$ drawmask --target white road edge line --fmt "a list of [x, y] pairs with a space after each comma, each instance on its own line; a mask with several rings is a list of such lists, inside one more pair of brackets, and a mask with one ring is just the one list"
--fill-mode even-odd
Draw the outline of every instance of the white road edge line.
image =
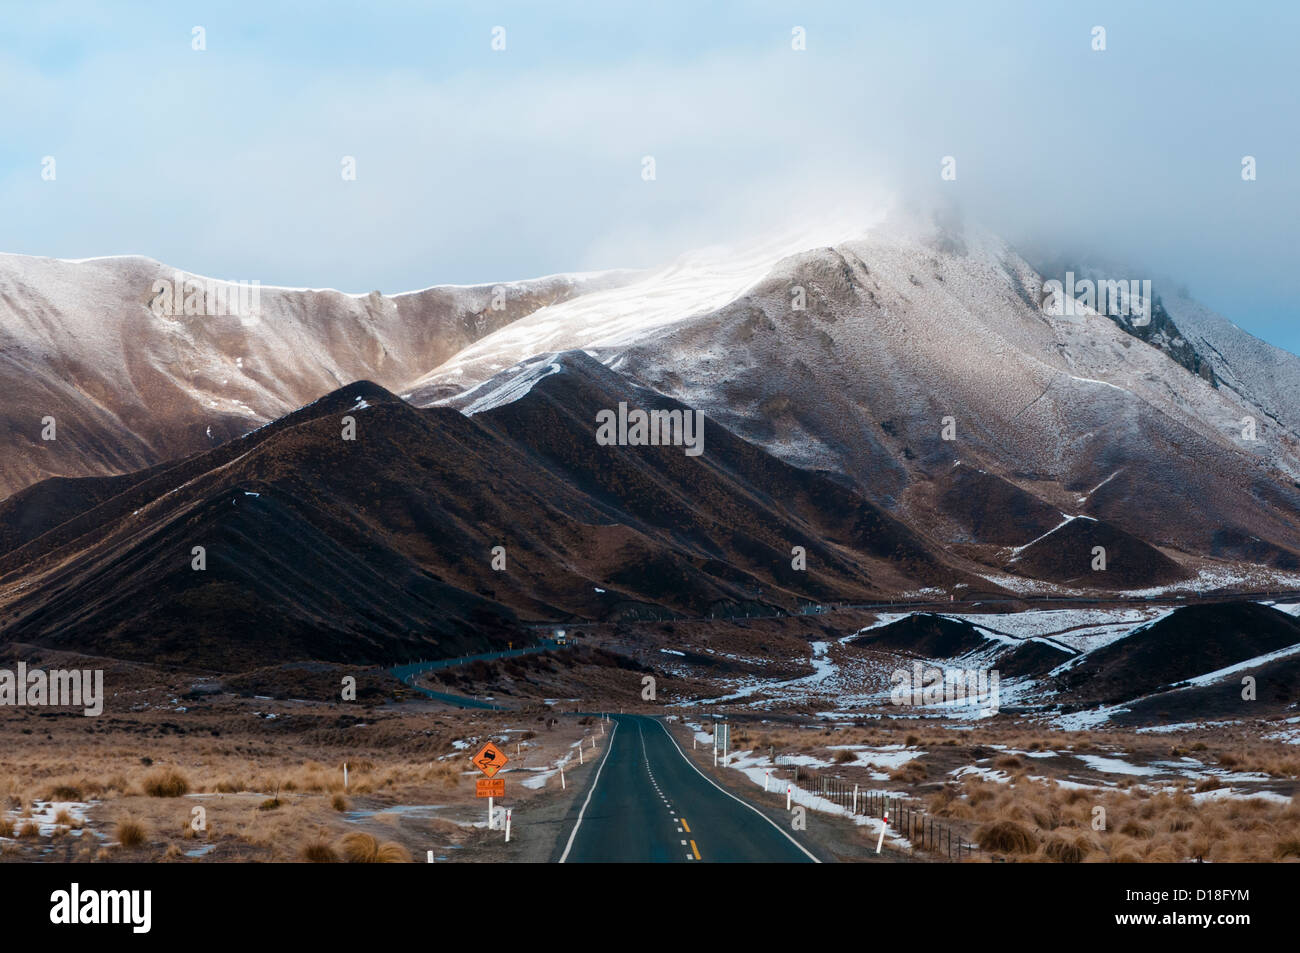
[[705, 780], [719, 791], [753, 812], [769, 824], [811, 860], [815, 863], [822, 863], [819, 859], [800, 844], [784, 830], [762, 812], [720, 786], [700, 770], [684, 753], [664, 724], [656, 719], [652, 720], [663, 730], [683, 759]]
[[600, 775], [612, 749], [612, 744], [619, 723], [615, 722], [614, 728], [610, 733], [605, 754], [598, 768], [590, 789], [581, 809], [578, 817], [559, 862], [564, 863], [567, 859], [585, 814], [585, 811], [598, 784]]

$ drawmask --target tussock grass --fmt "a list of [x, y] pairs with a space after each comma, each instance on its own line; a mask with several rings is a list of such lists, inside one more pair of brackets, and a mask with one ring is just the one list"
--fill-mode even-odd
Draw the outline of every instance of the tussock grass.
[[337, 863], [340, 859], [338, 854], [335, 850], [327, 841], [317, 838], [305, 844], [300, 855], [303, 861], [311, 863]]
[[1040, 842], [1036, 834], [1030, 829], [1014, 820], [1000, 820], [980, 827], [975, 834], [975, 839], [982, 849], [996, 853], [1019, 854], [1033, 854], [1037, 849]]
[[343, 837], [340, 845], [342, 856], [347, 863], [368, 863], [375, 862], [379, 846], [375, 837], [367, 833], [359, 832], [352, 832]]
[[411, 862], [411, 855], [403, 846], [395, 842], [379, 843], [374, 836], [363, 832], [353, 832], [344, 836], [340, 845], [342, 856], [347, 863], [404, 863]]
[[385, 842], [379, 846], [375, 858], [375, 862], [382, 863], [412, 863], [412, 856], [406, 848], [395, 842]]
[[115, 829], [116, 838], [121, 846], [127, 848], [133, 848], [141, 846], [148, 840], [148, 830], [142, 821], [127, 817], [119, 821]]
[[150, 771], [142, 781], [142, 788], [145, 794], [154, 797], [182, 797], [190, 791], [190, 785], [186, 776], [175, 767], [168, 766]]

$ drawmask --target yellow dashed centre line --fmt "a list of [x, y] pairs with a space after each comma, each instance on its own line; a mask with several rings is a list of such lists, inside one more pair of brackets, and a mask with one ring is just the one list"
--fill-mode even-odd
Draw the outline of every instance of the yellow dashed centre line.
[[701, 856], [697, 846], [693, 838], [690, 842], [690, 846], [696, 860], [701, 860]]
[[681, 817], [680, 822], [685, 832], [687, 833], [691, 833], [691, 830], [685, 819]]

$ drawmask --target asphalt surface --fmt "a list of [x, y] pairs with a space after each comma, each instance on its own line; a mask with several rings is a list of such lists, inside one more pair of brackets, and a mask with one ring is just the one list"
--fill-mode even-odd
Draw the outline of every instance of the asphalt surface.
[[577, 798], [557, 849], [559, 862], [629, 862], [652, 863], [740, 862], [815, 862], [816, 856], [797, 840], [802, 833], [785, 828], [717, 785], [692, 764], [661, 723], [647, 716], [611, 715], [609, 744], [584, 793]]
[[537, 653], [562, 648], [550, 640], [538, 645], [521, 648], [446, 659], [432, 660], [405, 664], [391, 668], [390, 673], [411, 688], [427, 697], [465, 708], [484, 710], [507, 710], [508, 706], [498, 704], [494, 702], [430, 689], [415, 683], [416, 676], [422, 672], [455, 667], [481, 660], [489, 661]]

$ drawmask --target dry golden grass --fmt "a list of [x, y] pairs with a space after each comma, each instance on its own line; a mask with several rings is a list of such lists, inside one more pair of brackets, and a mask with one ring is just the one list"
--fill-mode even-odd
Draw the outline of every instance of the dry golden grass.
[[180, 797], [190, 792], [190, 784], [186, 776], [176, 768], [169, 766], [152, 770], [144, 779], [142, 783], [142, 788], [147, 795], [155, 797]]
[[344, 812], [348, 810], [350, 806], [348, 799], [342, 793], [335, 793], [331, 800], [331, 805], [336, 812]]
[[353, 832], [344, 836], [340, 844], [340, 849], [344, 860], [349, 863], [404, 863], [411, 862], [411, 855], [403, 846], [395, 842], [385, 842], [381, 844], [374, 836], [363, 832]]
[[337, 863], [340, 859], [338, 854], [330, 844], [323, 839], [317, 838], [304, 845], [301, 855], [302, 860], [311, 863]]
[[126, 817], [119, 821], [115, 829], [116, 839], [122, 847], [131, 848], [142, 846], [148, 840], [148, 831], [144, 823], [131, 817]]
[[1020, 854], [1032, 854], [1038, 849], [1039, 838], [1032, 830], [1014, 820], [1000, 820], [982, 826], [975, 832], [975, 840], [982, 849], [997, 853]]
[[395, 842], [385, 842], [379, 846], [375, 856], [375, 862], [382, 863], [412, 863], [412, 856], [406, 848]]
[[928, 775], [928, 771], [922, 762], [918, 760], [911, 760], [890, 772], [889, 776], [891, 780], [909, 783], [914, 783], [925, 780]]

